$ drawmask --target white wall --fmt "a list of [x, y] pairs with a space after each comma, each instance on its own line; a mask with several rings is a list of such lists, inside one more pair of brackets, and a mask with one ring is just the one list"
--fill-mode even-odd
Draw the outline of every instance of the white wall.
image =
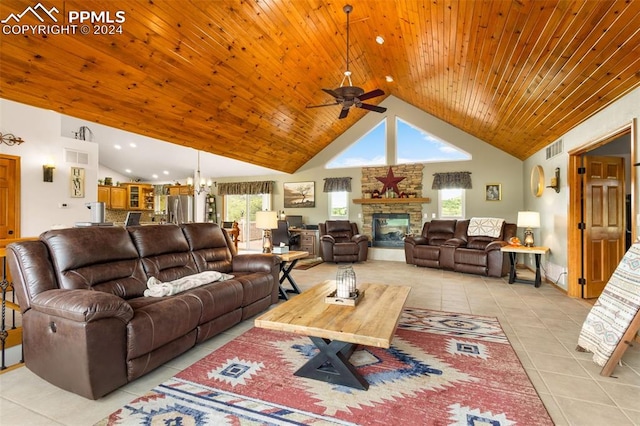
[[[36, 108], [0, 98], [0, 133], [11, 133], [25, 140], [24, 144], [11, 146], [0, 144], [0, 153], [21, 157], [21, 237], [36, 236], [54, 226], [73, 226], [75, 222], [90, 220], [90, 212], [85, 206], [86, 202], [95, 201], [97, 197], [98, 145], [94, 143], [60, 136], [60, 114], [53, 111]], [[85, 171], [85, 198], [70, 198], [71, 180], [70, 167], [83, 167]], [[72, 163], [65, 163], [63, 154], [65, 147], [89, 153], [89, 166]], [[42, 165], [51, 161], [55, 163], [54, 179], [52, 183], [43, 182], [43, 174]], [[58, 204], [67, 204], [68, 208], [59, 208]]]
[[[534, 232], [536, 243], [550, 248], [550, 254], [547, 258], [547, 278], [554, 282], [559, 278], [558, 285], [567, 290], [566, 275], [561, 275], [566, 270], [568, 262], [567, 255], [569, 247], [567, 245], [568, 232], [567, 225], [569, 209], [569, 194], [567, 186], [567, 172], [569, 157], [568, 152], [603, 138], [633, 121], [640, 119], [640, 87], [624, 97], [580, 124], [562, 136], [564, 152], [548, 160], [545, 159], [545, 150], [543, 149], [530, 157], [524, 162], [523, 177], [526, 189], [522, 192], [525, 194], [524, 207], [528, 210], [539, 211], [541, 215], [541, 228]], [[533, 197], [528, 189], [530, 171], [536, 165], [543, 165], [547, 186], [556, 166], [560, 168], [561, 174], [560, 180], [561, 190], [557, 193], [551, 189], [546, 189], [540, 198]], [[636, 140], [632, 142], [635, 147], [636, 157], [631, 160], [632, 164], [638, 162], [638, 153], [639, 144], [637, 132], [635, 133]], [[636, 185], [640, 184], [640, 180], [636, 174]], [[638, 188], [636, 188], [636, 200], [638, 200]], [[634, 173], [638, 173], [636, 166]]]

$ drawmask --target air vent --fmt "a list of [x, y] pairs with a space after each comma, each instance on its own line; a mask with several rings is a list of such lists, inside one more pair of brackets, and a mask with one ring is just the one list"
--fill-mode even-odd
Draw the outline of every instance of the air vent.
[[65, 148], [64, 153], [65, 163], [71, 163], [83, 165], [89, 165], [89, 153]]
[[559, 139], [559, 140], [550, 145], [546, 148], [546, 159], [549, 159], [563, 152], [563, 143], [562, 139]]

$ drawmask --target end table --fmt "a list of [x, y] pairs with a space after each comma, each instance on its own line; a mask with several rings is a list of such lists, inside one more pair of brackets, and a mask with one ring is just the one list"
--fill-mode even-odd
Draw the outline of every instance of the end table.
[[[541, 256], [545, 254], [549, 251], [549, 247], [536, 246], [532, 247], [508, 245], [502, 247], [500, 251], [509, 253], [510, 265], [509, 284], [513, 284], [514, 282], [533, 283], [535, 287], [540, 287], [541, 283], [541, 271], [540, 273]], [[522, 279], [518, 279], [516, 271], [516, 256], [518, 253], [533, 254], [535, 255], [535, 279], [534, 281]]]

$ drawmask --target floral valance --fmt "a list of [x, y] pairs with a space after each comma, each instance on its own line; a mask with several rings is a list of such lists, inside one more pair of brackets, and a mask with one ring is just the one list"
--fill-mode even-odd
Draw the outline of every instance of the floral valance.
[[335, 178], [324, 178], [324, 192], [351, 192], [351, 177], [339, 177]]
[[448, 172], [446, 173], [434, 173], [434, 178], [432, 186], [432, 189], [436, 190], [445, 189], [472, 189], [471, 172]]
[[240, 182], [218, 183], [217, 186], [219, 195], [235, 195], [258, 194], [269, 194], [273, 193], [274, 183], [273, 181], [254, 181], [252, 182]]

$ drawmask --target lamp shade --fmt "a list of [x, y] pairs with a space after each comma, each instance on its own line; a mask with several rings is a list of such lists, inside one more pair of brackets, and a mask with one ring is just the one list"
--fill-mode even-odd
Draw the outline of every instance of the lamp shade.
[[529, 211], [522, 211], [518, 212], [517, 221], [517, 226], [523, 228], [540, 228], [540, 216], [539, 212]]
[[277, 228], [277, 212], [273, 211], [256, 211], [256, 228], [261, 229], [273, 229]]

